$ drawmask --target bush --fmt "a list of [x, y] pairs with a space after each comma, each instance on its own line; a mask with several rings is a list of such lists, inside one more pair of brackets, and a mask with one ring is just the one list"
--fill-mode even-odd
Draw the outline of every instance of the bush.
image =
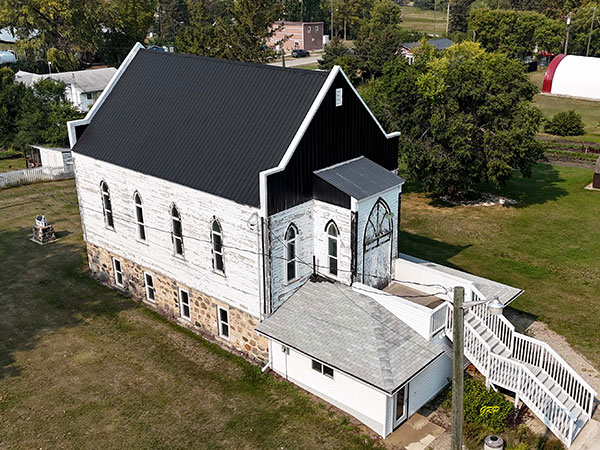
[[584, 134], [584, 125], [581, 116], [573, 110], [558, 112], [552, 119], [546, 122], [544, 130], [548, 133], [561, 136], [575, 136]]
[[19, 151], [13, 150], [12, 149], [2, 150], [0, 148], [0, 160], [5, 159], [11, 159], [18, 158], [23, 156], [23, 153]]

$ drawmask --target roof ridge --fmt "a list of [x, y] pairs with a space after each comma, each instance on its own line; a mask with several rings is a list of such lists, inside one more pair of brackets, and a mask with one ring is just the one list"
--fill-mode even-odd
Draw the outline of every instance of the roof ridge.
[[381, 306], [375, 301], [369, 298], [368, 304], [370, 310], [370, 316], [373, 322], [373, 330], [377, 345], [377, 356], [380, 364], [382, 380], [385, 387], [391, 390], [395, 388], [394, 383], [394, 376], [391, 367], [390, 355], [385, 337], [385, 333], [381, 313]]
[[159, 52], [154, 51], [144, 48], [139, 51], [150, 53], [153, 55], [157, 55], [171, 57], [175, 57], [206, 60], [225, 64], [240, 65], [259, 68], [260, 69], [268, 69], [278, 71], [284, 70], [288, 72], [293, 72], [301, 75], [327, 77], [330, 71], [322, 70], [309, 70], [292, 67], [284, 67], [274, 66], [267, 64], [253, 62], [233, 60], [224, 58], [219, 58], [202, 55], [195, 55], [183, 53]]

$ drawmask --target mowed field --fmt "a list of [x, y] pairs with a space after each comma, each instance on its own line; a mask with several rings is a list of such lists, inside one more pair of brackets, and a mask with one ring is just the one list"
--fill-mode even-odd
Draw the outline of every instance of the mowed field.
[[530, 320], [542, 320], [553, 330], [565, 336], [570, 344], [586, 356], [595, 367], [600, 369], [600, 328], [595, 324], [600, 315], [600, 228], [597, 224], [600, 213], [600, 193], [583, 189], [592, 179], [592, 170], [543, 164], [538, 164], [534, 169], [532, 178], [515, 177], [500, 193], [519, 202], [516, 207], [459, 207], [445, 205], [421, 193], [411, 192], [410, 182], [407, 194], [403, 195], [401, 245], [403, 252], [457, 268], [523, 289], [525, 293], [513, 303], [512, 307], [530, 315]]
[[0, 172], [4, 172], [8, 171], [24, 169], [25, 167], [25, 160], [22, 156], [21, 158], [7, 159], [0, 159]]
[[[358, 449], [375, 447], [377, 443], [348, 423], [348, 419], [271, 374], [262, 374], [259, 368], [187, 331], [88, 277], [74, 183], [70, 180], [0, 190], [0, 449], [60, 448], [81, 449], [199, 448], [210, 449]], [[32, 221], [39, 213], [45, 213], [61, 239], [51, 245], [41, 246], [29, 241]]]
[[401, 6], [402, 12], [402, 27], [412, 31], [425, 32], [425, 33], [441, 35], [445, 33], [446, 16], [444, 12], [436, 11], [435, 16], [436, 22], [434, 34], [434, 10], [425, 10], [410, 6]]
[[600, 143], [600, 101], [592, 101], [567, 98], [541, 94], [541, 90], [545, 71], [538, 71], [530, 73], [530, 79], [537, 86], [540, 93], [534, 97], [534, 103], [538, 105], [545, 115], [549, 118], [561, 111], [574, 110], [581, 115], [584, 123], [585, 130], [585, 134], [581, 136], [573, 136], [562, 138], [559, 136], [553, 136], [542, 132], [541, 135], [554, 138], [559, 140], [564, 139], [579, 141], [587, 141]]

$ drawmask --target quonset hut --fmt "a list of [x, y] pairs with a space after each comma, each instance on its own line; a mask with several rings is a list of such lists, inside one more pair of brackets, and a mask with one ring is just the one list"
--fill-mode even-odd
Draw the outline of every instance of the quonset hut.
[[548, 67], [544, 78], [542, 90], [543, 93], [596, 100], [600, 100], [600, 58], [561, 54], [556, 56], [551, 62]]

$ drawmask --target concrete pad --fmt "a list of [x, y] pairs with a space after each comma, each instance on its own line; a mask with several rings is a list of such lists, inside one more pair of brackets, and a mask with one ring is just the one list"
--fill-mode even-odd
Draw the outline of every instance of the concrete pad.
[[385, 439], [383, 442], [386, 447], [390, 449], [423, 450], [427, 450], [432, 442], [446, 431], [443, 428], [429, 421], [428, 418], [418, 413], [412, 416], [403, 424]]
[[570, 449], [571, 450], [596, 450], [600, 449], [600, 422], [592, 418], [586, 425], [576, 438]]

